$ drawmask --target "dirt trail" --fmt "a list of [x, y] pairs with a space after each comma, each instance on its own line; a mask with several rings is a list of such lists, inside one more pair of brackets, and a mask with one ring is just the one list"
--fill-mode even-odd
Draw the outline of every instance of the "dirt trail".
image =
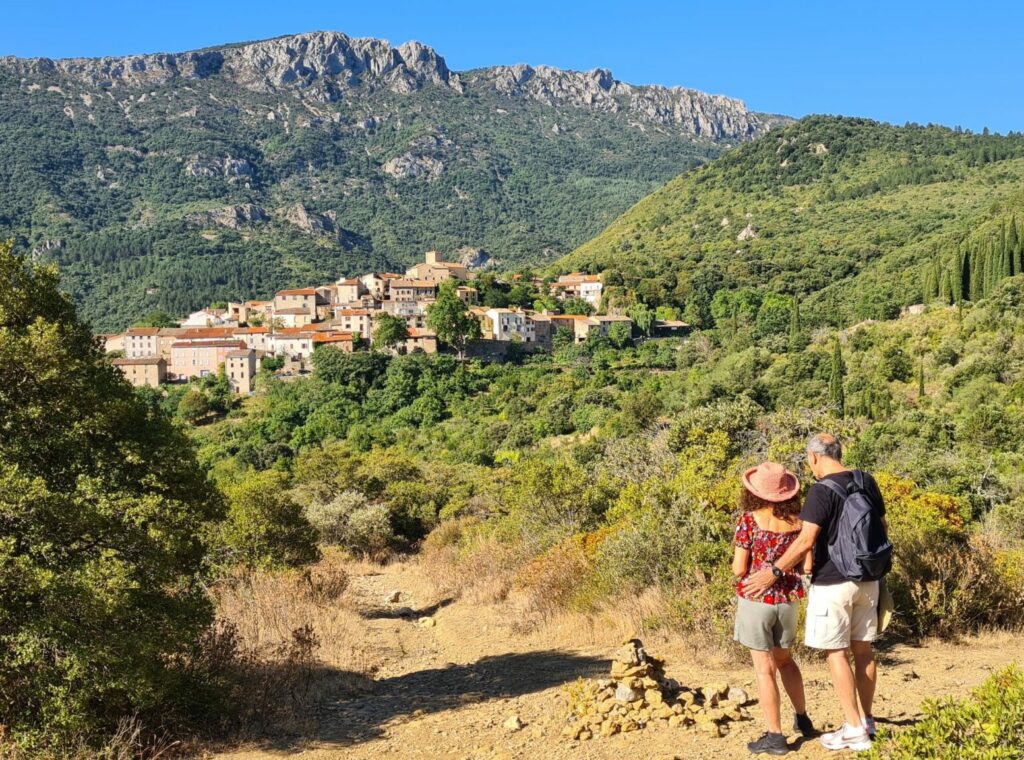
[[[266, 760], [292, 754], [310, 759], [360, 758], [564, 758], [624, 760], [630, 758], [749, 758], [744, 744], [762, 732], [758, 708], [751, 707], [756, 720], [735, 724], [726, 737], [715, 741], [692, 730], [659, 727], [582, 742], [570, 742], [559, 735], [566, 715], [561, 685], [578, 677], [605, 674], [616, 641], [600, 630], [558, 631], [558, 639], [589, 643], [579, 648], [558, 646], [552, 635], [514, 636], [498, 608], [439, 598], [414, 563], [393, 565], [354, 577], [350, 591], [364, 624], [365, 647], [379, 664], [365, 690], [325, 696], [311, 721], [316, 728], [308, 735], [242, 748], [219, 756], [233, 760]], [[957, 644], [933, 642], [921, 647], [897, 646], [882, 654], [876, 713], [881, 721], [904, 725], [914, 722], [922, 699], [937, 695], [963, 695], [995, 669], [1021, 658], [1024, 636], [992, 635]], [[696, 657], [679, 642], [648, 640], [648, 649], [668, 658], [667, 674], [690, 686], [725, 680], [753, 691], [751, 669]], [[804, 662], [803, 669], [812, 718], [827, 728], [840, 719], [823, 662]], [[828, 755], [814, 740], [802, 744], [794, 757], [820, 758]], [[510, 715], [518, 715], [526, 727], [513, 733], [501, 725]], [[403, 593], [395, 605], [385, 600], [394, 589]], [[418, 623], [420, 617], [431, 617], [433, 626]]]

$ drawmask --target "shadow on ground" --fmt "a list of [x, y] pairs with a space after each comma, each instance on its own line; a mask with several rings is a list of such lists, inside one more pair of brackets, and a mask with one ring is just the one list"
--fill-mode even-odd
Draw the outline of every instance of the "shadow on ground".
[[385, 608], [379, 607], [360, 610], [360, 615], [365, 619], [407, 619], [433, 616], [441, 609], [451, 604], [456, 600], [452, 596], [422, 608], [411, 608], [407, 606], [401, 606]]
[[[595, 677], [608, 670], [608, 660], [555, 650], [544, 650], [487, 657], [471, 664], [459, 665], [454, 664], [405, 674], [367, 683], [370, 693], [356, 696], [339, 695], [325, 699], [315, 709], [314, 728], [298, 738], [258, 742], [266, 750], [294, 751], [297, 747], [319, 744], [354, 745], [380, 737], [387, 722], [456, 709], [470, 703], [515, 697], [557, 686], [580, 677]], [[345, 674], [325, 670], [318, 674], [327, 684]]]

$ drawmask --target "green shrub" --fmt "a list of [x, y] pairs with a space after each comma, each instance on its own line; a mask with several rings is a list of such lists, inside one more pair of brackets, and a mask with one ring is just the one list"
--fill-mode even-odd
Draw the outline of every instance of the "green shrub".
[[355, 490], [348, 490], [340, 493], [328, 502], [314, 502], [305, 508], [304, 513], [308, 521], [317, 530], [321, 542], [326, 544], [345, 545], [348, 532], [348, 522], [352, 513], [370, 505], [365, 497]]
[[229, 504], [227, 519], [216, 530], [219, 559], [221, 566], [242, 565], [250, 567], [265, 567], [300, 566], [312, 563], [319, 558], [316, 531], [303, 515], [300, 507], [287, 490], [287, 475], [271, 470], [259, 473], [251, 473], [238, 482], [224, 488]]
[[203, 587], [207, 529], [223, 516], [223, 501], [198, 466], [191, 444], [152, 399], [137, 394], [107, 362], [69, 300], [59, 293], [56, 271], [26, 263], [0, 243], [0, 583], [0, 725], [25, 748], [54, 757], [76, 742], [97, 743], [123, 719], [136, 715], [151, 728], [201, 719], [210, 706], [192, 701], [198, 692], [181, 665], [213, 618]]
[[392, 544], [395, 538], [392, 531], [390, 511], [386, 505], [376, 504], [355, 510], [349, 517], [344, 546], [354, 553], [374, 559], [382, 558]]
[[1019, 667], [1012, 666], [989, 677], [968, 699], [960, 700], [949, 698], [926, 702], [923, 709], [924, 717], [920, 722], [899, 733], [881, 732], [869, 757], [875, 760], [1006, 760], [1021, 758], [1024, 754], [1024, 675]]

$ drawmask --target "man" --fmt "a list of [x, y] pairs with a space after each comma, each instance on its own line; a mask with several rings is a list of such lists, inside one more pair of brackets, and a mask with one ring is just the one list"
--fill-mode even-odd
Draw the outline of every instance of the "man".
[[[845, 724], [836, 731], [823, 735], [820, 742], [828, 749], [869, 750], [875, 729], [872, 707], [877, 675], [872, 643], [877, 635], [878, 580], [852, 580], [838, 569], [839, 556], [830, 556], [830, 551], [837, 552], [837, 537], [846, 494], [855, 483], [855, 474], [843, 466], [841, 445], [835, 436], [823, 432], [810, 438], [807, 449], [807, 462], [817, 482], [809, 490], [801, 514], [803, 524], [800, 535], [774, 565], [750, 577], [744, 587], [744, 595], [757, 599], [774, 584], [777, 576], [798, 565], [808, 550], [813, 550], [813, 565], [806, 619], [805, 643], [812, 648], [825, 650], [833, 685], [844, 714]], [[884, 526], [885, 504], [874, 478], [861, 472], [863, 491], [876, 524]], [[853, 654], [855, 670], [850, 667], [848, 652]], [[863, 716], [858, 709], [858, 695]]]

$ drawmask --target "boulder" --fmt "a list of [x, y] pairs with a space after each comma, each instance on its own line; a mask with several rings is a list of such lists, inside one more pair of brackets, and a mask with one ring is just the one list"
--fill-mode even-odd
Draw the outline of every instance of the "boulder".
[[511, 732], [520, 731], [524, 726], [524, 725], [519, 716], [514, 714], [508, 717], [502, 724], [503, 728]]

